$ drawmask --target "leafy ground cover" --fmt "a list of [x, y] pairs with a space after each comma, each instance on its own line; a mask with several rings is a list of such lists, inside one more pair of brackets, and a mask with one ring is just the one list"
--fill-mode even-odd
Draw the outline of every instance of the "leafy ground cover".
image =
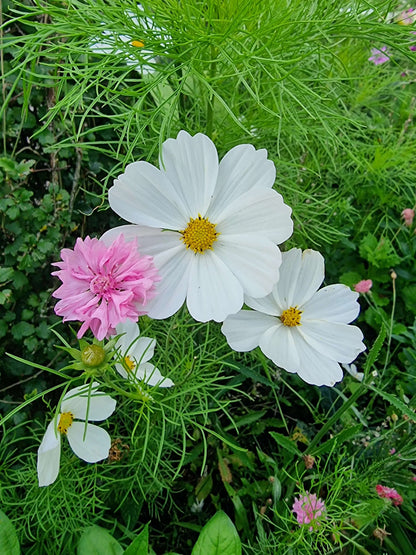
[[[415, 58], [416, 6], [398, 1], [236, 1], [155, 0], [137, 5], [136, 1], [9, 1], [1, 5], [2, 135], [0, 211], [3, 248], [0, 275], [1, 424], [0, 551], [6, 553], [93, 553], [171, 553], [185, 554], [413, 553], [416, 535], [416, 471], [414, 446], [416, 357], [415, 186]], [[293, 233], [280, 247], [283, 252], [295, 248], [318, 250], [325, 258], [325, 285], [341, 283], [359, 292], [360, 314], [354, 323], [363, 333], [366, 350], [343, 368], [344, 378], [332, 387], [314, 385], [275, 365], [258, 347], [246, 353], [232, 350], [217, 321], [200, 322], [185, 307], [164, 319], [139, 316], [141, 336], [156, 339], [152, 364], [175, 386], [157, 387], [144, 382], [131, 383], [118, 373], [114, 342], [94, 339], [90, 330], [78, 341], [76, 322], [63, 323], [54, 311], [59, 280], [50, 274], [62, 248], [73, 249], [78, 237], [100, 237], [108, 230], [125, 223], [109, 206], [108, 190], [131, 162], [142, 160], [158, 167], [162, 144], [183, 130], [211, 138], [221, 158], [239, 144], [264, 149], [277, 170], [274, 188], [292, 209]], [[49, 486], [38, 486], [37, 452], [49, 423], [62, 412], [67, 391], [93, 381], [118, 403], [112, 415], [98, 425], [112, 437], [109, 453], [96, 464], [76, 456], [63, 436], [58, 477]], [[102, 359], [92, 361], [84, 355], [104, 347]]]

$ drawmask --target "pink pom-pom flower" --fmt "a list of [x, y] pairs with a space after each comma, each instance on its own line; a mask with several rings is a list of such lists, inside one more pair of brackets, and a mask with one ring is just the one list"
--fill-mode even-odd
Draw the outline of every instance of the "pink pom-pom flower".
[[80, 339], [89, 328], [97, 339], [101, 340], [115, 333], [115, 329], [118, 324], [127, 320], [137, 321], [139, 315], [146, 313], [145, 304], [156, 294], [154, 285], [159, 279], [152, 257], [140, 255], [136, 241], [125, 241], [121, 234], [110, 246], [95, 238], [77, 239], [74, 249], [63, 248], [61, 252], [62, 261], [53, 263], [60, 269], [52, 273], [62, 281], [62, 285], [53, 293], [53, 297], [60, 299], [55, 308], [55, 313], [66, 321], [81, 321], [82, 325], [77, 335]]
[[403, 503], [403, 499], [401, 495], [393, 488], [383, 486], [379, 484], [380, 485], [376, 485], [376, 490], [378, 494], [381, 498], [385, 498], [390, 499], [392, 500], [394, 505], [399, 505]]
[[296, 497], [291, 510], [296, 514], [297, 521], [299, 525], [308, 524], [313, 524], [308, 528], [311, 532], [315, 527], [320, 525], [319, 519], [323, 517], [326, 510], [325, 504], [321, 499], [317, 499], [316, 494], [311, 494], [305, 491], [305, 495], [301, 495], [298, 500]]
[[390, 60], [387, 49], [387, 46], [382, 46], [380, 49], [374, 48], [371, 49], [371, 56], [367, 59], [370, 61], [374, 63], [374, 65], [380, 65]]
[[372, 287], [373, 283], [372, 284], [372, 280], [362, 280], [354, 286], [354, 290], [359, 293], [368, 293]]
[[404, 221], [404, 225], [411, 228], [415, 214], [415, 212], [413, 209], [407, 208], [402, 211], [401, 215]]

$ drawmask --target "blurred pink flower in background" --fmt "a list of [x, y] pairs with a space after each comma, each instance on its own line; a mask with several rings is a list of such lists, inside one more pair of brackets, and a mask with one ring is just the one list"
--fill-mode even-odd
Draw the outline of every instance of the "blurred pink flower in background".
[[317, 499], [316, 494], [311, 494], [305, 491], [305, 495], [300, 496], [299, 499], [295, 498], [295, 501], [292, 507], [292, 511], [296, 514], [297, 521], [299, 525], [308, 524], [313, 524], [309, 527], [309, 531], [312, 531], [314, 527], [319, 526], [319, 519], [324, 516], [326, 509], [325, 504], [321, 499]]
[[402, 12], [397, 16], [396, 21], [398, 24], [406, 26], [411, 25], [416, 21], [416, 11], [414, 8], [410, 8]]
[[76, 337], [81, 338], [89, 328], [99, 341], [114, 333], [118, 324], [127, 320], [137, 321], [139, 315], [147, 313], [143, 306], [155, 295], [154, 283], [160, 279], [154, 266], [152, 256], [140, 256], [136, 241], [125, 241], [121, 234], [117, 239], [107, 246], [104, 242], [87, 236], [84, 240], [78, 238], [73, 250], [66, 248], [62, 249], [61, 254], [62, 261], [53, 263], [60, 269], [52, 273], [61, 280], [62, 284], [52, 295], [60, 300], [55, 307], [55, 313], [66, 321], [79, 321], [83, 323]]
[[415, 211], [413, 209], [407, 208], [402, 211], [401, 215], [404, 221], [405, 226], [410, 227], [411, 227], [415, 215]]
[[393, 488], [388, 487], [380, 485], [376, 485], [376, 490], [378, 494], [381, 498], [387, 498], [392, 500], [394, 505], [399, 505], [403, 503], [403, 499], [401, 495]]
[[362, 280], [356, 284], [354, 286], [354, 290], [359, 293], [368, 293], [372, 287], [373, 284], [371, 279], [368, 280]]
[[372, 55], [367, 59], [372, 62], [376, 65], [379, 65], [384, 63], [390, 60], [390, 58], [388, 54], [387, 53], [387, 46], [384, 46], [379, 49], [375, 48], [371, 48], [371, 53]]

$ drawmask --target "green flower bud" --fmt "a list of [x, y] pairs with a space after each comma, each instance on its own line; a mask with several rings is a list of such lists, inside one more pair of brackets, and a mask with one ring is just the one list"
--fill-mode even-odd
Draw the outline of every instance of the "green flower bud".
[[89, 368], [94, 368], [100, 366], [104, 362], [106, 354], [104, 348], [95, 344], [87, 345], [81, 352], [81, 360], [84, 365]]

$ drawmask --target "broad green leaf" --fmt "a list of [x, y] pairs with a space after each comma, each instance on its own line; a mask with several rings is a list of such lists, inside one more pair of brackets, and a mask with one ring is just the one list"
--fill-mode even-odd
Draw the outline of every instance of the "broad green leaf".
[[148, 525], [147, 523], [140, 533], [132, 542], [127, 548], [124, 553], [124, 555], [148, 555], [149, 551], [149, 538]]
[[313, 450], [313, 455], [320, 455], [324, 453], [330, 452], [334, 445], [340, 446], [346, 441], [356, 436], [360, 432], [362, 428], [362, 424], [358, 424], [347, 428], [325, 442], [319, 447]]
[[15, 529], [12, 523], [5, 513], [0, 510], [0, 553], [3, 555], [20, 555], [20, 548], [19, 543]]
[[84, 529], [79, 542], [77, 550], [77, 555], [121, 555], [124, 551], [118, 542], [104, 529], [96, 525], [93, 525]]
[[223, 511], [219, 511], [211, 518], [203, 528], [197, 541], [192, 551], [192, 555], [241, 555], [242, 551], [240, 538], [234, 525], [228, 516]]
[[303, 456], [301, 452], [297, 447], [294, 441], [291, 440], [286, 436], [277, 432], [270, 432], [270, 434], [273, 438], [282, 448], [286, 450], [292, 454], [299, 456]]

